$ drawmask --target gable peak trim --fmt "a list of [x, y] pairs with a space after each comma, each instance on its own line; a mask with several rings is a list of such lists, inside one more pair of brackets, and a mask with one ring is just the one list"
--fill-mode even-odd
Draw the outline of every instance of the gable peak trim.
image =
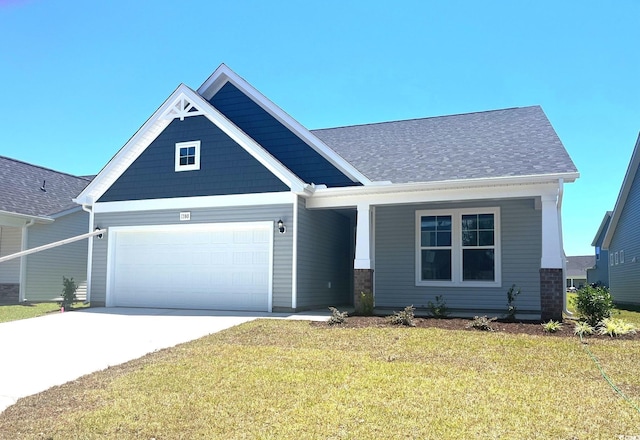
[[169, 120], [169, 121], [178, 118], [183, 121], [185, 117], [204, 115], [205, 114], [204, 110], [196, 106], [184, 93], [180, 93], [180, 94], [171, 106], [161, 114], [160, 119]]

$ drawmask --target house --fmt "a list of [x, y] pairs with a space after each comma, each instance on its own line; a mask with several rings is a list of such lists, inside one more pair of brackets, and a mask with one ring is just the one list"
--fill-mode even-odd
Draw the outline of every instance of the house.
[[566, 263], [566, 285], [567, 289], [578, 289], [584, 287], [587, 283], [587, 270], [593, 267], [596, 261], [595, 256], [588, 255], [586, 256], [568, 256]]
[[626, 173], [601, 247], [608, 251], [609, 261], [609, 287], [615, 302], [621, 304], [640, 305], [640, 299], [640, 251], [640, 174], [638, 170], [640, 162], [640, 135], [636, 142], [628, 168]]
[[609, 285], [609, 255], [608, 251], [602, 248], [603, 241], [611, 219], [612, 211], [607, 211], [605, 214], [591, 245], [595, 247], [595, 265], [591, 268], [587, 269], [587, 284], [596, 284], [608, 287]]
[[[66, 174], [5, 157], [0, 156], [0, 258], [5, 256], [89, 232], [89, 214], [71, 200], [89, 183], [90, 179]], [[83, 294], [86, 287], [87, 261], [88, 246], [86, 242], [77, 242], [0, 263], [0, 303], [15, 303], [19, 301], [50, 301], [61, 296], [63, 276], [72, 277], [80, 284], [79, 294]]]
[[579, 174], [541, 108], [537, 106], [309, 131], [228, 67], [222, 64], [196, 91], [181, 83], [75, 200], [91, 211], [92, 226], [108, 230], [102, 239], [94, 239], [88, 277], [91, 305], [193, 308], [289, 312], [357, 302], [361, 292], [373, 292], [377, 310], [397, 310], [410, 304], [422, 309], [439, 294], [457, 314], [505, 313], [508, 289], [515, 284], [522, 290], [516, 307], [524, 316], [548, 318], [562, 316], [565, 276], [560, 216], [564, 184], [575, 180]]

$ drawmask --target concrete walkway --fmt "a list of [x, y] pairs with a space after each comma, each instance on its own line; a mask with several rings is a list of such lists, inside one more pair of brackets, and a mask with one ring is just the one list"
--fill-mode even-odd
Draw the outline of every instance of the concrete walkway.
[[199, 338], [257, 318], [268, 318], [318, 320], [328, 320], [328, 311], [293, 314], [154, 309], [126, 308], [90, 308], [0, 324], [0, 412], [16, 402], [19, 398], [34, 394], [94, 372], [138, 358], [148, 353]]

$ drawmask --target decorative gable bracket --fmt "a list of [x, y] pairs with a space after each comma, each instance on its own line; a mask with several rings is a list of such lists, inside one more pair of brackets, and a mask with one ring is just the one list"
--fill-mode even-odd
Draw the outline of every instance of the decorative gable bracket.
[[204, 115], [204, 111], [198, 108], [182, 93], [171, 106], [161, 115], [161, 119], [172, 120], [179, 117], [182, 122], [185, 117]]

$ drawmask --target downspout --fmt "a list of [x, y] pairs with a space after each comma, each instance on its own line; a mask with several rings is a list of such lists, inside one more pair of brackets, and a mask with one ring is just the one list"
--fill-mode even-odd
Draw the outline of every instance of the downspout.
[[558, 212], [558, 225], [560, 234], [561, 246], [562, 267], [563, 289], [563, 313], [569, 316], [573, 316], [573, 313], [569, 311], [567, 307], [566, 278], [566, 256], [564, 250], [563, 232], [562, 225], [562, 217], [561, 212], [564, 189], [564, 181], [561, 177], [558, 182], [559, 183], [558, 196], [557, 208]]
[[[19, 288], [19, 297], [18, 302], [25, 302], [26, 276], [26, 256], [22, 256], [24, 257], [20, 257], [20, 273], [19, 277], [20, 281]], [[21, 246], [21, 251], [27, 250], [28, 245], [28, 228], [34, 224], [35, 220], [31, 219], [22, 227]]]
[[[92, 267], [93, 241], [93, 236], [88, 238], [87, 270], [87, 277], [86, 296], [85, 303], [90, 303], [91, 293]], [[94, 213], [92, 209], [89, 205], [82, 204], [82, 210], [89, 213], [89, 232], [92, 232], [94, 229], [93, 225], [94, 223]]]

